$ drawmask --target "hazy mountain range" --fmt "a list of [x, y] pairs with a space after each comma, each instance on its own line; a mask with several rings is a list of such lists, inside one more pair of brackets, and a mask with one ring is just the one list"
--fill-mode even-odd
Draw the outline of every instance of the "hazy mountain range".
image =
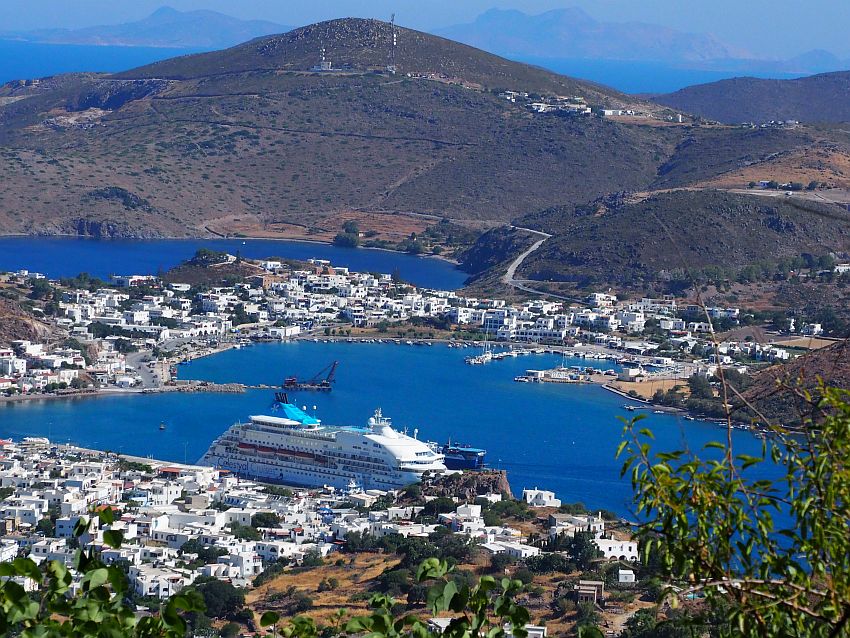
[[[579, 8], [565, 8], [532, 15], [515, 10], [492, 9], [480, 15], [474, 22], [432, 30], [435, 34], [523, 62], [541, 66], [561, 74], [585, 78], [631, 93], [665, 94], [685, 87], [740, 76], [784, 79], [850, 68], [850, 63], [825, 50], [810, 51], [787, 60], [763, 60], [757, 54], [723, 42], [710, 34], [684, 32], [658, 25], [634, 22], [624, 23], [598, 21]], [[112, 71], [185, 53], [223, 49], [262, 36], [289, 32], [290, 26], [256, 20], [246, 21], [208, 10], [181, 11], [164, 6], [146, 18], [133, 22], [76, 29], [45, 29], [22, 32], [0, 31], [0, 82], [21, 77], [37, 77], [72, 71]]]
[[36, 43], [141, 47], [161, 47], [195, 49], [215, 49], [229, 47], [262, 36], [289, 31], [292, 27], [261, 20], [241, 20], [210, 10], [180, 11], [167, 7], [162, 7], [146, 18], [135, 22], [113, 25], [96, 26], [78, 29], [49, 29], [21, 32], [0, 32], [0, 37]]
[[517, 10], [492, 9], [482, 14], [474, 22], [435, 30], [439, 35], [514, 59], [535, 61], [577, 59], [598, 59], [637, 62], [662, 62], [674, 68], [689, 68], [745, 74], [764, 74], [813, 73], [840, 70], [850, 67], [850, 61], [841, 59], [827, 51], [819, 50], [807, 52], [787, 60], [772, 60], [760, 58], [757, 54], [725, 43], [709, 34], [683, 32], [659, 25], [634, 22], [605, 22], [594, 19], [581, 9], [576, 7], [548, 11], [537, 15], [530, 15]]
[[752, 57], [748, 52], [723, 43], [710, 35], [685, 33], [657, 25], [638, 23], [617, 23], [596, 21], [579, 7], [547, 11], [538, 15], [529, 15], [517, 10], [492, 9], [480, 15], [473, 23], [458, 25], [438, 30], [436, 34], [486, 50], [517, 57], [584, 58], [601, 58], [627, 60], [703, 61], [724, 58], [737, 58]]

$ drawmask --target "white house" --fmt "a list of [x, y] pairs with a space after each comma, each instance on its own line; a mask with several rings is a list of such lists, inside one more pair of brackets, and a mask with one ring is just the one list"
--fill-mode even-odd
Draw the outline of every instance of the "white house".
[[606, 539], [600, 538], [593, 541], [607, 560], [622, 560], [635, 561], [639, 559], [638, 548], [637, 542], [631, 541], [625, 541], [614, 539]]
[[560, 507], [561, 503], [560, 499], [555, 498], [554, 492], [546, 491], [536, 488], [532, 489], [523, 489], [523, 500], [532, 507]]

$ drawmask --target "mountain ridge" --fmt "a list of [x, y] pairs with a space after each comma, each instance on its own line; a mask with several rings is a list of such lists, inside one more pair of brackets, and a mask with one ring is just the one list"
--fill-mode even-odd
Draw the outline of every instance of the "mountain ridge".
[[[578, 7], [551, 10], [534, 16], [515, 9], [491, 9], [481, 14], [471, 23], [434, 30], [438, 34], [487, 50], [510, 56], [601, 58], [631, 60], [667, 60], [672, 59], [696, 61], [721, 58], [752, 57], [748, 52], [726, 44], [707, 34], [686, 33], [662, 26], [635, 22], [618, 23], [598, 21]], [[552, 56], [554, 50], [561, 52], [568, 50], [571, 56]]]
[[[322, 48], [335, 70], [386, 68], [391, 61], [392, 24], [378, 20], [361, 18], [340, 18], [297, 28], [285, 33], [251, 40], [225, 50], [200, 53], [162, 61], [114, 75], [126, 79], [157, 77], [176, 79], [190, 79], [217, 72], [228, 73], [261, 70], [308, 72], [318, 65]], [[438, 36], [396, 25], [398, 41], [395, 57], [398, 74], [431, 72], [443, 75], [447, 78], [459, 77], [480, 83], [484, 88], [496, 89], [517, 88], [524, 90], [548, 92], [588, 91], [598, 98], [614, 97], [621, 100], [631, 99], [618, 91], [589, 81], [579, 80], [514, 61]]]
[[748, 122], [762, 123], [770, 121], [798, 120], [804, 122], [850, 122], [850, 71], [839, 71], [814, 75], [796, 79], [776, 80], [742, 77], [688, 87], [672, 93], [653, 97], [652, 102], [729, 124]]
[[57, 44], [163, 47], [192, 49], [228, 47], [257, 37], [289, 31], [290, 27], [263, 20], [243, 20], [210, 10], [180, 11], [164, 5], [142, 20], [112, 25], [103, 25], [74, 29], [46, 29], [22, 32], [6, 33], [6, 37], [34, 43]]
[[[93, 234], [99, 236], [177, 236], [242, 233], [276, 237], [297, 227], [302, 238], [336, 232], [343, 217], [359, 214], [423, 214], [491, 223], [562, 201], [585, 201], [621, 186], [638, 190], [656, 176], [654, 157], [665, 157], [676, 143], [669, 131], [624, 126], [598, 118], [534, 113], [525, 105], [497, 96], [500, 89], [509, 88], [547, 95], [580, 95], [593, 104], [636, 104], [629, 97], [611, 89], [514, 62], [439, 37], [399, 27], [395, 75], [388, 70], [392, 25], [374, 20], [342, 19], [304, 27], [285, 34], [255, 39], [227, 50], [181, 57], [112, 75], [82, 74], [0, 86], [0, 231], [45, 234]], [[613, 154], [635, 154], [616, 174], [610, 170]], [[314, 72], [323, 47], [334, 70]], [[577, 177], [565, 184], [565, 172]]]

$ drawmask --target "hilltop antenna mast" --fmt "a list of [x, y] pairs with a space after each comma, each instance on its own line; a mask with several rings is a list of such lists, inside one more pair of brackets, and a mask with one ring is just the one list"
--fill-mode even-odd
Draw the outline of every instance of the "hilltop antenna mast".
[[319, 64], [315, 66], [310, 70], [314, 71], [323, 72], [332, 70], [332, 63], [327, 60], [326, 55], [326, 50], [323, 42], [320, 49], [320, 57]]
[[397, 71], [396, 62], [397, 32], [395, 26], [395, 13], [391, 13], [391, 55], [390, 64], [387, 70], [394, 75]]

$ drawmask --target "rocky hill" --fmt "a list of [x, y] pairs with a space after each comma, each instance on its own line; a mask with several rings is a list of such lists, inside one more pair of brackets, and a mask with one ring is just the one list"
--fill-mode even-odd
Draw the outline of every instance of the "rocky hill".
[[762, 79], [748, 77], [736, 78], [687, 87], [673, 93], [657, 96], [652, 99], [659, 104], [721, 122], [732, 123], [796, 120], [809, 123], [844, 122], [850, 121], [850, 71], [841, 71], [788, 80]]
[[41, 341], [50, 336], [54, 329], [47, 324], [37, 319], [31, 314], [27, 312], [17, 303], [0, 298], [0, 345], [8, 346], [14, 340], [26, 340]]
[[485, 470], [487, 471], [466, 472], [459, 474], [451, 474], [438, 477], [425, 481], [422, 486], [422, 493], [428, 496], [457, 498], [462, 502], [469, 502], [475, 500], [479, 496], [487, 494], [501, 494], [508, 499], [513, 498], [506, 472], [502, 470]]
[[[272, 235], [291, 223], [308, 230], [328, 217], [358, 211], [381, 213], [424, 213], [459, 219], [501, 220], [563, 201], [586, 201], [616, 188], [639, 189], [656, 178], [657, 162], [674, 151], [677, 136], [668, 130], [621, 125], [599, 119], [533, 115], [524, 104], [512, 103], [491, 92], [500, 88], [583, 96], [591, 103], [622, 104], [626, 97], [617, 92], [513, 62], [424, 33], [399, 29], [396, 75], [387, 73], [391, 25], [371, 20], [334, 20], [254, 41], [223, 51], [179, 58], [113, 76], [87, 74], [7, 85], [0, 90], [0, 232], [83, 233], [105, 236], [175, 236], [241, 233]], [[311, 73], [323, 47], [335, 71]], [[124, 193], [122, 197], [92, 197], [93, 192]], [[629, 157], [615, 172], [610, 169], [616, 157]]]
[[[260, 38], [226, 50], [176, 58], [118, 74], [119, 78], [151, 78], [189, 79], [212, 76], [221, 73], [229, 74], [264, 71], [309, 71], [320, 62], [320, 49], [325, 48], [326, 58], [336, 69], [353, 71], [385, 68], [392, 60], [393, 27], [389, 23], [376, 20], [351, 18], [323, 22], [299, 28], [283, 34]], [[628, 98], [612, 89], [558, 75], [542, 69], [511, 61], [463, 44], [411, 29], [396, 27], [397, 46], [394, 59], [399, 73], [432, 73], [480, 85], [489, 89], [519, 89], [539, 93], [588, 96], [594, 102]]]
[[516, 223], [554, 234], [523, 263], [520, 275], [532, 279], [576, 282], [580, 285], [608, 285], [639, 288], [658, 282], [687, 279], [686, 267], [693, 274], [720, 267], [734, 275], [737, 269], [764, 262], [775, 262], [784, 257], [798, 257], [805, 253], [820, 255], [830, 251], [850, 252], [850, 214], [846, 209], [792, 198], [769, 198], [731, 194], [723, 191], [698, 191], [680, 190], [655, 195], [639, 201], [623, 196], [606, 198], [588, 205], [555, 207], [522, 218]]
[[[663, 116], [661, 109], [607, 88], [510, 61], [449, 40], [398, 27], [397, 74], [390, 73], [392, 25], [373, 20], [343, 18], [261, 38], [223, 51], [181, 57], [115, 75], [79, 74], [0, 86], [0, 233], [71, 234], [105, 237], [137, 237], [234, 235], [332, 237], [351, 216], [369, 214], [403, 226], [397, 215], [421, 221], [424, 215], [460, 220], [484, 229], [536, 211], [563, 205], [568, 209], [618, 191], [637, 192], [708, 184], [720, 177], [758, 168], [794, 152], [801, 154], [816, 146], [833, 154], [836, 176], [850, 147], [850, 135], [839, 129], [747, 130], [731, 127], [693, 127], [654, 117], [573, 117], [562, 112], [535, 113], [521, 100], [514, 103], [497, 95], [502, 88], [529, 92], [530, 98], [579, 95], [589, 104], [629, 107]], [[322, 48], [332, 70], [314, 73]], [[786, 180], [784, 167], [775, 177]]]
[[743, 394], [746, 403], [752, 406], [754, 410], [743, 407], [743, 401], [736, 400], [734, 405], [742, 405], [737, 414], [743, 418], [745, 416], [758, 419], [765, 418], [775, 423], [794, 425], [813, 411], [812, 403], [801, 396], [803, 391], [809, 392], [816, 403], [820, 383], [850, 391], [850, 344], [847, 340], [838, 342], [832, 346], [813, 351], [786, 364], [775, 365], [762, 371], [755, 376], [753, 383]]

